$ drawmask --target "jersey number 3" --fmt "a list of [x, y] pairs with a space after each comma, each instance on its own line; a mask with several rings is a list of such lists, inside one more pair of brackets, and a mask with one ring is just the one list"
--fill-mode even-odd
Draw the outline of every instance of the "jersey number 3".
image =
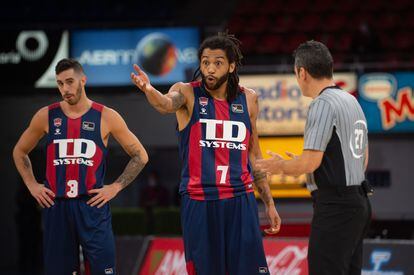
[[69, 189], [66, 193], [67, 197], [72, 198], [74, 198], [78, 196], [78, 181], [76, 180], [69, 180], [67, 183], [67, 185]]

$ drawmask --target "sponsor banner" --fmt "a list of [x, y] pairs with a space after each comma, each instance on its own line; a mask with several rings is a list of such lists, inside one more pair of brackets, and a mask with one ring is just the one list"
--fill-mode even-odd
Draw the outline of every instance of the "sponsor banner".
[[[154, 274], [161, 275], [187, 275], [184, 252], [183, 243], [181, 238], [155, 238], [151, 243], [149, 247], [141, 269], [139, 275], [150, 275]], [[308, 273], [307, 268], [307, 240], [276, 240], [264, 239], [264, 246], [270, 274], [289, 275], [291, 274], [304, 275]]]
[[370, 73], [362, 75], [359, 79], [358, 91], [359, 95], [359, 101], [365, 113], [368, 124], [368, 130], [372, 133], [395, 133], [414, 132], [414, 98], [413, 94], [414, 82], [414, 72], [397, 72], [395, 73]]
[[60, 59], [68, 57], [69, 52], [68, 31], [63, 31], [24, 30], [20, 31], [2, 31], [2, 42], [0, 46], [0, 73], [5, 76], [2, 80], [2, 85], [6, 87], [28, 87], [47, 88], [56, 87], [54, 67]]
[[[270, 186], [273, 198], [305, 198], [310, 197], [310, 194], [306, 187], [306, 174], [296, 176], [278, 175], [271, 175], [271, 181]], [[302, 153], [303, 147], [303, 137], [260, 137], [259, 142], [263, 157], [268, 159], [267, 151], [269, 150], [279, 154], [289, 160], [289, 157], [285, 154], [288, 152], [298, 155]], [[258, 195], [257, 191], [256, 193], [257, 197]]]
[[138, 64], [148, 75], [153, 84], [169, 84], [180, 81], [187, 81], [191, 79], [194, 71], [198, 65], [198, 59], [197, 54], [199, 43], [199, 33], [197, 28], [164, 28], [154, 29], [115, 30], [90, 30], [74, 31], [71, 35], [71, 56], [77, 59], [84, 67], [85, 72], [88, 77], [88, 85], [93, 86], [120, 86], [131, 85], [130, 75], [133, 70], [133, 63]]
[[414, 254], [414, 242], [411, 240], [366, 240], [364, 244], [363, 267], [361, 274], [364, 275], [403, 275], [414, 274], [414, 263], [411, 256]]
[[[411, 240], [364, 240], [364, 249], [362, 275], [403, 275], [414, 274], [414, 263], [411, 258], [414, 252], [414, 242]], [[308, 274], [307, 259], [308, 243], [308, 239], [282, 239], [264, 238], [263, 243], [270, 274], [275, 275], [304, 275]], [[143, 275], [183, 275], [187, 274], [186, 269], [183, 243], [181, 238], [154, 238], [148, 248], [144, 261], [138, 274]]]
[[[273, 75], [240, 75], [240, 84], [256, 91], [259, 97], [259, 114], [257, 122], [258, 134], [264, 136], [291, 135], [303, 135], [308, 108], [312, 99], [302, 96], [294, 74], [275, 74]], [[334, 76], [335, 83], [347, 92], [354, 93], [356, 89], [356, 75], [353, 73], [336, 73]]]

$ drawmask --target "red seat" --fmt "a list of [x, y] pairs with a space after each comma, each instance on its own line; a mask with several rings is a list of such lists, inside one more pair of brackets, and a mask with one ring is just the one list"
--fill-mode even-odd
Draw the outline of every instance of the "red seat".
[[266, 31], [270, 23], [268, 17], [263, 15], [263, 16], [256, 17], [258, 16], [252, 16], [245, 25], [245, 31], [251, 33], [259, 34]]
[[242, 52], [246, 54], [250, 54], [255, 52], [255, 48], [257, 44], [257, 36], [256, 36], [252, 34], [247, 34], [240, 36], [240, 38], [239, 38], [242, 44], [241, 45]]
[[351, 34], [349, 33], [342, 33], [337, 39], [334, 50], [340, 52], [345, 53], [349, 53], [351, 52], [352, 40], [353, 39]]
[[318, 29], [320, 25], [321, 21], [320, 15], [315, 13], [311, 13], [306, 15], [305, 16], [298, 20], [297, 24], [294, 25], [296, 30], [302, 32], [312, 32]]
[[233, 16], [233, 17], [228, 23], [227, 27], [230, 33], [238, 34], [239, 33], [243, 31], [244, 23], [244, 21], [240, 18], [242, 17], [237, 16]]
[[307, 41], [307, 36], [301, 33], [297, 33], [299, 34], [295, 34], [291, 35], [281, 44], [280, 51], [285, 54], [292, 54], [295, 49], [301, 44]]
[[[315, 0], [310, 6], [310, 10], [314, 12], [320, 13], [324, 13], [332, 10], [335, 5], [336, 5], [335, 1], [331, 0]], [[309, 3], [308, 4], [309, 6]]]
[[328, 15], [327, 16], [324, 21], [323, 19], [322, 30], [323, 30], [327, 32], [335, 32], [343, 30], [343, 29], [347, 22], [347, 17], [342, 13], [332, 13]]
[[398, 50], [399, 51], [408, 51], [413, 49], [414, 45], [414, 39], [413, 41], [414, 34], [413, 32], [405, 31], [401, 31], [394, 34], [393, 39], [394, 49]]
[[280, 54], [280, 48], [283, 42], [283, 38], [279, 35], [273, 34], [268, 34], [263, 36], [260, 40], [259, 44], [257, 46], [257, 53], [262, 54]]
[[269, 25], [269, 31], [275, 33], [289, 33], [293, 28], [294, 23], [295, 25], [294, 18], [294, 17], [290, 15], [285, 15], [283, 16], [279, 16], [274, 19], [271, 25]]
[[373, 26], [380, 31], [391, 30], [397, 28], [399, 25], [399, 20], [400, 16], [394, 13], [387, 13], [382, 16], [381, 15], [381, 20], [376, 20], [372, 22]]

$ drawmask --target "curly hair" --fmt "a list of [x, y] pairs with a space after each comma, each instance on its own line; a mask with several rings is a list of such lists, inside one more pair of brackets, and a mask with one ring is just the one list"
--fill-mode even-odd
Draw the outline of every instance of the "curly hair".
[[[229, 34], [227, 30], [226, 32], [219, 32], [218, 35], [212, 36], [205, 39], [200, 46], [198, 53], [199, 62], [201, 60], [201, 56], [204, 50], [204, 49], [208, 48], [213, 50], [220, 49], [224, 51], [230, 63], [235, 63], [235, 68], [233, 72], [229, 74], [228, 80], [227, 91], [227, 101], [230, 102], [234, 100], [237, 96], [239, 92], [239, 83], [238, 68], [242, 65], [241, 61], [243, 57], [240, 48], [241, 42], [233, 34]], [[194, 79], [198, 79], [201, 75], [200, 67], [198, 67], [194, 74]]]

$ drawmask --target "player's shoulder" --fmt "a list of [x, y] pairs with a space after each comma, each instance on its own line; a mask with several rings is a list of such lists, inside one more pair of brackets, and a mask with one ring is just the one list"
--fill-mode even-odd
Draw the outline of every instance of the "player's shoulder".
[[240, 92], [244, 94], [245, 94], [246, 98], [249, 100], [256, 100], [258, 96], [257, 92], [254, 90], [250, 88], [243, 86], [239, 86]]
[[119, 112], [114, 109], [104, 105], [100, 105], [102, 106], [101, 113], [102, 111], [102, 117], [105, 119], [113, 120], [114, 119], [122, 118], [122, 117], [119, 113]]
[[45, 106], [41, 108], [34, 114], [34, 118], [43, 119], [47, 120], [48, 119], [48, 115], [50, 108], [50, 104], [49, 106]]
[[180, 93], [193, 93], [193, 89], [201, 86], [201, 82], [178, 82], [171, 86], [178, 89], [182, 92]]
[[49, 106], [45, 106], [41, 108], [33, 115], [30, 125], [30, 128], [35, 129], [41, 129], [47, 131], [44, 129], [47, 129], [48, 121]]

